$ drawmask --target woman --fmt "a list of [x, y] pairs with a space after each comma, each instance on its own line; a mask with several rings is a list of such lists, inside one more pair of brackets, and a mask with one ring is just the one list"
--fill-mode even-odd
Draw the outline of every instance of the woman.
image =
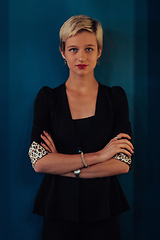
[[94, 69], [102, 51], [102, 28], [99, 22], [83, 15], [79, 15], [72, 17], [65, 22], [61, 28], [60, 33], [60, 51], [69, 68], [69, 75], [68, 79], [65, 83], [54, 89], [47, 87], [43, 87], [39, 92], [35, 101], [34, 114], [34, 119], [29, 153], [34, 171], [45, 173], [41, 186], [37, 195], [33, 212], [40, 215], [44, 216], [44, 221], [42, 235], [42, 239], [93, 239], [120, 239], [120, 233], [118, 215], [129, 209], [129, 207], [116, 175], [128, 172], [131, 165], [131, 157], [134, 150], [131, 140], [131, 128], [128, 116], [128, 106], [126, 96], [124, 90], [119, 87], [110, 88], [97, 82], [94, 76]]

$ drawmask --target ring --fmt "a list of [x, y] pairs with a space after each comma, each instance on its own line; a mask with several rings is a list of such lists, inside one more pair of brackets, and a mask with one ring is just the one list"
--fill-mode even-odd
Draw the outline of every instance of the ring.
[[118, 136], [116, 136], [116, 139], [119, 140]]

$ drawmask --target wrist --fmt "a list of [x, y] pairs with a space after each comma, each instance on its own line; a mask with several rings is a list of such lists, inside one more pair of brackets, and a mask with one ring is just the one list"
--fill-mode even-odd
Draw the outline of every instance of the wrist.
[[102, 150], [101, 150], [97, 152], [97, 158], [99, 162], [103, 162], [107, 159], [105, 159], [105, 153], [104, 155]]
[[[85, 162], [88, 167], [102, 162], [102, 155], [101, 151], [97, 151], [99, 152], [87, 153], [85, 153], [84, 156]], [[86, 168], [87, 169], [86, 167], [82, 168], [81, 170]]]
[[96, 152], [92, 153], [92, 157], [91, 155], [92, 160], [92, 164], [91, 165], [97, 164], [101, 162], [102, 162], [102, 156], [101, 151]]

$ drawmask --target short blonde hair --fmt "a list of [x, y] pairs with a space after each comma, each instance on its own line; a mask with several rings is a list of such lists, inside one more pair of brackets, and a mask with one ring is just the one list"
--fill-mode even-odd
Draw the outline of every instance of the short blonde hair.
[[98, 49], [102, 48], [103, 42], [103, 30], [101, 24], [96, 20], [92, 19], [89, 17], [85, 15], [75, 15], [68, 19], [62, 26], [59, 33], [60, 37], [60, 50], [64, 52], [65, 52], [65, 43], [67, 39], [68, 38], [75, 35], [76, 34], [83, 31], [88, 31], [92, 33], [95, 33], [97, 41]]

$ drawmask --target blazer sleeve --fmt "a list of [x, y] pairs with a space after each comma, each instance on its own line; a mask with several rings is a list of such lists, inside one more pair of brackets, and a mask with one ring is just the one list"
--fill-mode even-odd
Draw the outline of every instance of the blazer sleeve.
[[113, 87], [112, 90], [112, 95], [114, 118], [113, 129], [112, 133], [112, 137], [114, 137], [118, 134], [120, 133], [124, 133], [128, 134], [132, 139], [132, 135], [131, 124], [129, 120], [129, 114], [128, 103], [125, 91], [120, 87]]
[[[112, 138], [116, 136], [120, 133], [125, 133], [127, 134], [132, 138], [132, 136], [131, 124], [129, 120], [129, 114], [128, 103], [126, 95], [124, 90], [120, 87], [113, 87], [112, 90], [113, 103], [114, 121], [113, 125]], [[132, 157], [125, 155], [127, 154], [120, 153], [118, 153], [113, 157], [120, 161], [124, 162], [129, 165], [131, 171], [132, 167]], [[131, 138], [131, 142], [132, 140]]]
[[49, 132], [50, 132], [50, 101], [52, 90], [51, 88], [47, 87], [43, 87], [39, 92], [35, 100], [34, 107], [34, 115], [32, 131], [31, 136], [31, 144], [29, 150], [29, 154], [33, 168], [38, 159], [42, 158], [44, 156], [49, 153], [48, 151], [44, 149], [41, 145], [42, 139], [41, 140], [41, 135], [43, 132], [45, 130]]

